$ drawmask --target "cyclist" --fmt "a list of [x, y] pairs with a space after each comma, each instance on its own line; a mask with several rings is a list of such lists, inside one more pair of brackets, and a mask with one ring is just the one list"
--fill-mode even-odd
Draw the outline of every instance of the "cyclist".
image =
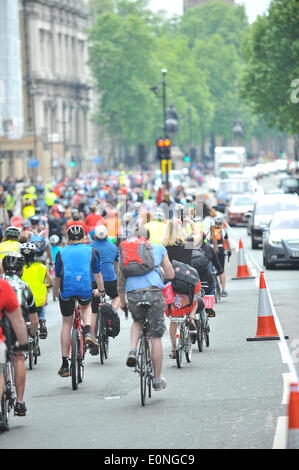
[[220, 275], [220, 281], [222, 289], [221, 297], [227, 297], [227, 292], [225, 289], [226, 282], [225, 271], [225, 248], [227, 248], [227, 253], [230, 258], [231, 254], [231, 247], [227, 231], [223, 224], [223, 219], [220, 215], [214, 218], [215, 224], [215, 234], [217, 241], [218, 246], [218, 250], [217, 257], [222, 268], [222, 272]]
[[24, 256], [25, 264], [23, 269], [22, 280], [28, 284], [34, 296], [39, 319], [40, 331], [40, 339], [46, 339], [47, 335], [46, 319], [45, 314], [45, 306], [47, 298], [47, 288], [52, 285], [52, 279], [45, 265], [37, 260], [37, 253], [36, 246], [32, 243], [28, 242], [20, 245], [20, 253]]
[[13, 252], [3, 258], [3, 269], [5, 274], [2, 277], [8, 281], [15, 291], [22, 310], [25, 321], [30, 321], [30, 327], [28, 333], [31, 338], [34, 339], [38, 328], [38, 315], [33, 294], [27, 283], [21, 279], [25, 262], [24, 257], [19, 253]]
[[[0, 260], [2, 260], [6, 254], [10, 253], [11, 252], [17, 252], [20, 246], [19, 240], [20, 234], [21, 232], [19, 228], [12, 226], [10, 226], [6, 228], [5, 233], [5, 241], [3, 241], [0, 245]], [[1, 266], [0, 264], [0, 268], [2, 269]]]
[[[120, 305], [120, 301], [117, 289], [117, 278], [116, 273], [118, 270], [119, 253], [116, 245], [109, 241], [107, 228], [103, 225], [99, 225], [95, 227], [95, 241], [90, 245], [97, 250], [100, 256], [100, 260], [101, 272], [104, 284], [105, 293], [110, 297], [112, 306], [116, 311]], [[93, 296], [92, 303], [92, 311], [94, 315], [92, 315], [91, 331], [94, 336], [94, 334], [99, 302], [99, 297]], [[92, 275], [93, 281], [92, 287], [96, 289], [97, 285], [93, 276]]]
[[[6, 360], [6, 347], [9, 349], [15, 345], [12, 361], [14, 370], [18, 370], [21, 383], [18, 389], [18, 395], [14, 413], [18, 416], [25, 416], [26, 412], [26, 407], [23, 400], [22, 390], [24, 394], [24, 386], [26, 378], [26, 373], [24, 357], [24, 351], [28, 351], [28, 339], [26, 326], [18, 300], [14, 290], [8, 282], [4, 279], [0, 278], [0, 350], [1, 354], [0, 361], [0, 400], [2, 398], [4, 387], [4, 368]], [[0, 431], [8, 430], [6, 425], [0, 412]], [[9, 328], [7, 330], [4, 318], [4, 313], [9, 319]]]
[[[162, 267], [164, 277], [171, 280], [174, 276], [174, 271], [167, 254], [166, 248], [159, 244], [151, 243], [152, 252], [154, 257], [154, 261], [155, 269], [147, 273], [147, 274], [125, 278], [120, 265], [118, 277], [118, 291], [120, 298], [120, 307], [126, 312], [126, 296], [127, 298], [128, 308], [131, 313], [133, 321], [130, 334], [130, 350], [126, 362], [128, 367], [135, 367], [136, 361], [137, 347], [144, 318], [144, 312], [138, 303], [143, 302], [147, 302], [151, 305], [147, 313], [149, 324], [149, 334], [152, 345], [152, 358], [154, 369], [154, 382], [153, 387], [155, 391], [163, 390], [166, 386], [166, 380], [161, 376], [163, 352], [162, 337], [165, 331], [165, 322], [164, 317], [165, 305], [165, 301], [162, 290], [164, 287], [164, 283], [162, 279], [162, 273], [159, 267]], [[137, 237], [149, 238], [149, 232], [142, 227], [136, 230], [135, 235], [127, 238], [133, 241]]]
[[55, 261], [57, 253], [63, 248], [60, 245], [60, 239], [58, 235], [56, 234], [52, 234], [49, 239], [51, 246], [52, 259]]
[[[201, 235], [198, 235], [196, 228], [193, 222], [187, 217], [185, 222], [192, 223], [193, 230], [195, 230], [193, 236], [186, 238], [183, 231], [181, 221], [176, 219], [172, 219], [167, 222], [162, 241], [162, 243], [166, 248], [170, 261], [175, 260], [186, 264], [191, 265], [192, 261], [192, 252], [193, 240], [197, 245], [201, 240]], [[201, 285], [200, 280], [195, 289], [192, 305], [190, 305], [190, 300], [188, 295], [175, 293], [175, 299], [171, 307], [171, 312], [176, 314], [178, 310], [181, 315], [188, 315], [190, 323], [190, 330], [196, 332], [197, 328], [194, 319], [198, 306], [199, 294]], [[175, 342], [177, 327], [177, 323], [171, 321], [169, 330], [172, 346], [172, 350], [170, 354], [170, 358], [175, 359], [176, 355]], [[187, 243], [189, 240], [191, 246]]]
[[145, 228], [149, 230], [150, 234], [150, 238], [149, 239], [151, 243], [153, 243], [160, 244], [165, 227], [165, 216], [164, 211], [160, 209], [156, 210], [153, 216], [153, 220], [145, 224]]
[[61, 377], [69, 377], [68, 355], [70, 336], [72, 326], [74, 306], [75, 304], [74, 297], [78, 297], [84, 328], [85, 344], [98, 349], [98, 343], [91, 333], [91, 324], [92, 314], [91, 301], [93, 292], [92, 288], [91, 271], [93, 274], [98, 288], [94, 291], [94, 295], [100, 295], [104, 293], [104, 285], [101, 273], [100, 264], [100, 258], [96, 249], [90, 245], [84, 244], [85, 233], [84, 228], [80, 225], [73, 225], [68, 228], [67, 233], [69, 244], [57, 254], [55, 265], [54, 295], [59, 298], [60, 308], [62, 316], [61, 342], [62, 364], [58, 372]]

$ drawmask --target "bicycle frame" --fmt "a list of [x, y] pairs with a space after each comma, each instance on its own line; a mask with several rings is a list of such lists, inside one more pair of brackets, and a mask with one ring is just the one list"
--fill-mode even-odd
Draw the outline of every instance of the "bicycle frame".
[[[84, 357], [85, 352], [84, 341], [84, 332], [83, 325], [81, 319], [81, 314], [79, 304], [78, 306], [77, 302], [74, 308], [73, 321], [72, 329], [74, 329], [78, 330], [80, 346], [80, 352], [82, 357]], [[72, 336], [71, 334], [70, 341], [68, 357], [70, 357], [71, 351], [72, 342], [71, 338]]]

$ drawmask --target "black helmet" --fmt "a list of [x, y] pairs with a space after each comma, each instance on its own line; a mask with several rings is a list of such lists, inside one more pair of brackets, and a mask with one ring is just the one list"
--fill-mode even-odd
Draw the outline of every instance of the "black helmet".
[[24, 256], [25, 260], [25, 261], [28, 265], [28, 261], [33, 261], [35, 257], [36, 253], [36, 247], [33, 243], [27, 242], [28, 243], [24, 243], [20, 246], [19, 250], [22, 256]]
[[2, 263], [3, 269], [6, 274], [17, 274], [21, 272], [25, 263], [25, 260], [21, 253], [16, 252], [12, 252], [8, 254], [3, 258]]
[[82, 226], [80, 225], [73, 225], [69, 227], [67, 231], [67, 235], [70, 241], [71, 240], [80, 240], [84, 237], [85, 233], [85, 232]]
[[12, 226], [10, 226], [6, 228], [5, 233], [6, 238], [14, 239], [18, 240], [20, 235], [20, 229], [16, 227]]

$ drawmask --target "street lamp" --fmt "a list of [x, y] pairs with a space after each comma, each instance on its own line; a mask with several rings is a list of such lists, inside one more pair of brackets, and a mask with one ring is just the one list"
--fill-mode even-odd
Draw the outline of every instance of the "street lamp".
[[163, 129], [164, 137], [166, 137], [166, 97], [166, 79], [167, 69], [163, 68], [161, 71], [163, 76], [162, 85], [163, 89], [162, 98], [163, 116]]

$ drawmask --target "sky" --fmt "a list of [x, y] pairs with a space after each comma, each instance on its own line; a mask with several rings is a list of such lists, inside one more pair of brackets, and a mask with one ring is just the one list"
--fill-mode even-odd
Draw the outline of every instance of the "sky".
[[[256, 19], [257, 15], [262, 15], [267, 9], [270, 4], [271, 0], [236, 0], [236, 3], [245, 5], [246, 10], [250, 23], [251, 23]], [[157, 11], [163, 9], [170, 12], [169, 13], [171, 17], [174, 14], [182, 14], [183, 10], [183, 0], [151, 0], [150, 6], [153, 11]]]

